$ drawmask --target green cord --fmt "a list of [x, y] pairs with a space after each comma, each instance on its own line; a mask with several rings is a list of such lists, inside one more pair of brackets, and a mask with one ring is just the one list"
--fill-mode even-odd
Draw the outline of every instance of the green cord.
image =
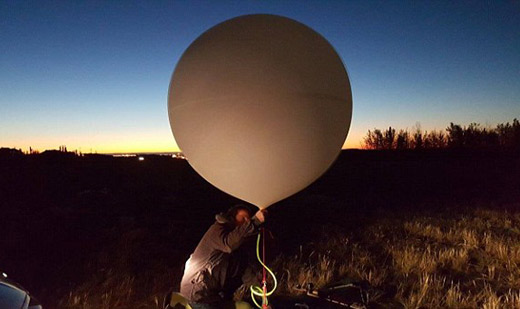
[[[264, 264], [260, 257], [260, 249], [259, 251], [261, 234], [259, 232], [257, 239], [257, 245], [256, 250], [257, 258], [260, 263], [269, 273], [272, 276], [274, 283], [272, 290], [266, 293], [266, 297], [272, 295], [275, 290], [276, 290], [277, 286], [277, 281], [276, 277], [272, 271]], [[258, 308], [262, 308], [262, 306], [258, 304], [255, 298], [255, 296], [263, 297], [264, 296], [263, 289], [259, 286], [251, 286], [250, 289], [251, 293], [251, 297], [254, 303]], [[266, 298], [266, 305], [268, 304]]]

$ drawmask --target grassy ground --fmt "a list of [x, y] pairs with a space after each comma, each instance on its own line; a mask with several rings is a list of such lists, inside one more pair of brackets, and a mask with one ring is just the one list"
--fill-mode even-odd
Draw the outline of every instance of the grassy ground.
[[[271, 263], [281, 283], [278, 293], [284, 295], [297, 295], [296, 286], [312, 282], [318, 287], [345, 278], [367, 281], [373, 288], [370, 293], [372, 307], [403, 308], [520, 308], [520, 213], [494, 208], [489, 205], [467, 205], [463, 207], [454, 205], [441, 211], [423, 211], [409, 215], [380, 210], [370, 224], [349, 231], [339, 226], [328, 226], [310, 242], [301, 244], [296, 254], [290, 255], [281, 254]], [[105, 270], [72, 291], [60, 301], [60, 306], [67, 308], [158, 308], [163, 295], [172, 285], [172, 280], [180, 280], [180, 270], [156, 268], [138, 277], [113, 270]], [[138, 231], [133, 240], [139, 239]]]
[[372, 302], [386, 307], [423, 308], [520, 308], [520, 214], [481, 207], [456, 211], [448, 209], [441, 213], [425, 213], [413, 216], [381, 214], [381, 218], [359, 233], [349, 234], [335, 233], [312, 245], [310, 253], [302, 253], [291, 257], [281, 256], [277, 261], [278, 273], [284, 273], [282, 291], [290, 294], [297, 284], [312, 282], [320, 286], [344, 277], [367, 281], [377, 290], [372, 296]]
[[[520, 185], [520, 157], [518, 153], [490, 151], [482, 152], [441, 150], [437, 151], [344, 151], [330, 170], [305, 190], [272, 206], [268, 222], [275, 237], [269, 241], [268, 260], [281, 282], [277, 295], [296, 295], [295, 286], [312, 282], [318, 287], [343, 279], [366, 280], [372, 287], [370, 295], [373, 307], [400, 308], [520, 308]], [[28, 289], [48, 308], [158, 308], [166, 292], [172, 288], [178, 290], [184, 263], [202, 235], [213, 221], [213, 214], [225, 210], [238, 201], [210, 185], [192, 170], [186, 161], [151, 155], [143, 161], [94, 155], [81, 157], [63, 153], [0, 158], [0, 268]]]

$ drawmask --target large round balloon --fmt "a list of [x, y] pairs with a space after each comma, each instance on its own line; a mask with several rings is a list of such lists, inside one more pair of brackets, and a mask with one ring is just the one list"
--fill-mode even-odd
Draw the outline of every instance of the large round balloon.
[[168, 103], [169, 119], [174, 137], [191, 165], [199, 174], [216, 187], [238, 198], [264, 208], [297, 192], [309, 185], [326, 171], [336, 159], [347, 136], [352, 114], [352, 98], [349, 80], [342, 61], [331, 45], [319, 34], [310, 28], [294, 20], [280, 16], [259, 14], [236, 17], [213, 27], [198, 37], [185, 51], [175, 69], [169, 86]]

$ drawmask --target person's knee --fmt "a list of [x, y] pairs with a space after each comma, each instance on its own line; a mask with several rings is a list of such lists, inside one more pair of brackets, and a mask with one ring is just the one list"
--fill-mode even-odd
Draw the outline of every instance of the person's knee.
[[233, 302], [235, 301], [228, 301], [230, 302], [225, 302], [222, 306], [223, 309], [253, 309], [253, 308], [249, 303], [241, 301]]
[[253, 308], [249, 303], [241, 301], [237, 301], [236, 303], [235, 301], [235, 309], [251, 309]]

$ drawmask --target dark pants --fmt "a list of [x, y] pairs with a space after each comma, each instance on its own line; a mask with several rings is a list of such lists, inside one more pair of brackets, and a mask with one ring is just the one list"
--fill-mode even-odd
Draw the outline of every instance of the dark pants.
[[212, 304], [194, 303], [190, 304], [193, 309], [235, 309], [235, 302], [231, 301], [226, 301], [228, 302], [224, 302], [216, 304]]

